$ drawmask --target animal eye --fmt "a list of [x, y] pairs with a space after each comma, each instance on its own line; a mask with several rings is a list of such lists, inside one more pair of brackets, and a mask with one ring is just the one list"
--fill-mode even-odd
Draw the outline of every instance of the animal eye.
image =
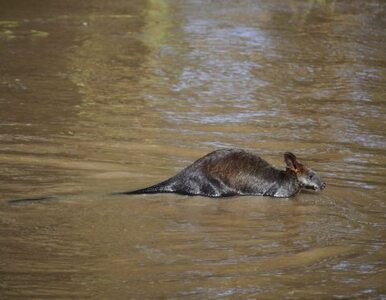
[[313, 179], [314, 177], [313, 173], [312, 175], [311, 173], [309, 176], [309, 179]]

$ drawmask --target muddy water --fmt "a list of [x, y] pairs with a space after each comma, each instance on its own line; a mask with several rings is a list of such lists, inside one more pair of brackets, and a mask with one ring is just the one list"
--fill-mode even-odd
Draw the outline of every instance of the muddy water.
[[[386, 150], [385, 118], [386, 108], [386, 4], [382, 1], [149, 1], [18, 1], [2, 1], [0, 15], [0, 299], [40, 298], [67, 299], [221, 298], [230, 299], [337, 298], [386, 299], [386, 294], [386, 206], [385, 202]], [[227, 147], [253, 148], [272, 164], [283, 166], [282, 153], [291, 150], [321, 174], [328, 186], [321, 194], [304, 192], [291, 199], [272, 199], [260, 197], [236, 197], [219, 200], [175, 195], [107, 196], [109, 192], [133, 189], [153, 184], [172, 175], [191, 162], [212, 150]], [[9, 205], [7, 199], [64, 194], [60, 201], [18, 205]]]

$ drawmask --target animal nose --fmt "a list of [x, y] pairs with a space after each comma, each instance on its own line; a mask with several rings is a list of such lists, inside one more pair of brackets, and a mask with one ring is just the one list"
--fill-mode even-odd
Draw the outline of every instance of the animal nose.
[[326, 183], [324, 182], [322, 182], [321, 189], [324, 189], [326, 187]]

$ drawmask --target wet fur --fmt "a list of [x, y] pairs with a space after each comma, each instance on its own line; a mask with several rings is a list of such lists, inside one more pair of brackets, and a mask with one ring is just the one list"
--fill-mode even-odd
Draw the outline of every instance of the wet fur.
[[[291, 197], [300, 191], [302, 187], [311, 188], [317, 190], [323, 189], [325, 185], [314, 171], [307, 168], [296, 159], [296, 156], [288, 152], [283, 155], [287, 166], [286, 170], [281, 170], [274, 167], [257, 155], [255, 152], [237, 149], [225, 149], [212, 152], [196, 161], [176, 175], [158, 184], [143, 189], [120, 193], [121, 194], [175, 193], [186, 195], [198, 195], [212, 197], [224, 197], [238, 195], [251, 195], [281, 197]], [[309, 174], [313, 174], [314, 181], [309, 180]]]

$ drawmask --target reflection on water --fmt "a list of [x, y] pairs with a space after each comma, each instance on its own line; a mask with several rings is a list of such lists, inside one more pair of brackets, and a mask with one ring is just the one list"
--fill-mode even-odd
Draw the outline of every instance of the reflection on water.
[[[100, 1], [43, 1], [38, 4], [20, 0], [3, 2], [0, 12], [0, 166], [0, 198], [0, 295], [8, 299], [24, 297], [83, 298], [261, 298], [360, 298], [381, 299], [385, 297], [385, 209], [386, 142], [385, 127], [386, 65], [385, 4], [381, 1], [216, 1]], [[110, 192], [144, 187], [168, 177], [207, 152], [224, 147], [256, 148], [264, 158], [278, 166], [282, 165], [282, 153], [290, 149], [321, 174], [328, 186], [321, 194], [304, 192], [290, 200], [244, 197], [215, 200], [206, 198], [165, 195], [118, 197], [104, 196]], [[46, 195], [67, 195], [62, 201], [13, 206], [5, 200]]]

